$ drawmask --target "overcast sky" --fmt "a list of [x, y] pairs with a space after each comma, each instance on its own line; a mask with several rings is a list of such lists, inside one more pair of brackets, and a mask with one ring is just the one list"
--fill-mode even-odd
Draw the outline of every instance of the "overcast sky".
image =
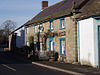
[[[18, 24], [17, 28], [18, 27], [22, 25], [32, 18], [41, 11], [41, 1], [44, 1], [42, 0], [0, 0], [0, 26], [4, 21], [9, 20], [11, 20], [17, 23]], [[49, 6], [58, 2], [62, 0], [46, 0], [49, 1]]]

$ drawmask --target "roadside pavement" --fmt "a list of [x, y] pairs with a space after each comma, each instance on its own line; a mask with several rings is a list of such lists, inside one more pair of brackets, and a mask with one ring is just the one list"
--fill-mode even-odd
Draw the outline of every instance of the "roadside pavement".
[[33, 64], [34, 65], [35, 65], [46, 68], [53, 70], [64, 72], [74, 75], [100, 75], [100, 69], [95, 68], [88, 66], [83, 66], [78, 64], [74, 64], [64, 63], [56, 62], [42, 61], [32, 61], [28, 59], [22, 55], [18, 54], [20, 55], [16, 54], [13, 54], [13, 58], [18, 59], [25, 62], [29, 62]]
[[[67, 73], [74, 72], [70, 74], [74, 74], [73, 73], [76, 75], [100, 75], [100, 69], [95, 68], [88, 66], [84, 66], [77, 64], [78, 65], [74, 64], [64, 63], [55, 62], [41, 61], [36, 61], [38, 62], [33, 62], [31, 63], [39, 66], [43, 65], [41, 66], [47, 68], [56, 70], [60, 71], [61, 70], [63, 72], [69, 72]], [[51, 67], [52, 67], [53, 68], [51, 68]]]

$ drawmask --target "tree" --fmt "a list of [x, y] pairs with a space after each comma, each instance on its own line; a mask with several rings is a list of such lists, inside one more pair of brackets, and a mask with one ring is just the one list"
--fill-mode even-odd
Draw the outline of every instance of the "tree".
[[0, 44], [4, 43], [5, 38], [4, 34], [3, 36], [4, 30], [2, 29], [0, 29]]
[[17, 23], [12, 21], [12, 20], [7, 20], [2, 24], [5, 35], [8, 37], [11, 32], [15, 30], [17, 24], [15, 24]]
[[15, 30], [17, 24], [15, 24], [17, 23], [12, 21], [12, 20], [7, 20], [1, 24], [0, 35], [0, 43], [3, 44], [7, 44], [8, 42], [8, 38], [10, 33]]

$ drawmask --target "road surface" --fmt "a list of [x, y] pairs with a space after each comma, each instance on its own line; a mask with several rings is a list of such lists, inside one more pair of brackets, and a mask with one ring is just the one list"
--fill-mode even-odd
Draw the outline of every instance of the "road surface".
[[10, 52], [0, 52], [0, 75], [72, 75], [67, 73], [61, 72], [54, 70], [49, 69], [35, 65], [31, 64], [31, 61], [30, 61], [26, 59], [24, 61], [19, 59], [21, 57], [17, 56], [12, 56], [14, 55]]

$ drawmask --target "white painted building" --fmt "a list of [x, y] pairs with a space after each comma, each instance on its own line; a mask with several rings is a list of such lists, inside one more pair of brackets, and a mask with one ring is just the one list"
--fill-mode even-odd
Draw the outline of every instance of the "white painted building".
[[16, 47], [18, 48], [22, 48], [25, 44], [25, 32], [24, 27], [25, 26], [21, 27], [16, 31], [15, 30], [16, 36]]
[[11, 50], [17, 47], [18, 48], [22, 48], [25, 44], [25, 32], [24, 25], [18, 28], [9, 35], [9, 50]]
[[91, 17], [90, 18], [84, 19], [78, 21], [78, 58], [79, 60], [78, 61], [83, 65], [90, 65], [94, 67], [98, 67], [99, 66], [100, 68], [100, 47], [99, 49], [100, 45], [99, 43], [100, 43], [99, 39], [100, 41], [100, 36], [99, 38], [100, 34], [100, 17], [93, 17], [95, 18]]

